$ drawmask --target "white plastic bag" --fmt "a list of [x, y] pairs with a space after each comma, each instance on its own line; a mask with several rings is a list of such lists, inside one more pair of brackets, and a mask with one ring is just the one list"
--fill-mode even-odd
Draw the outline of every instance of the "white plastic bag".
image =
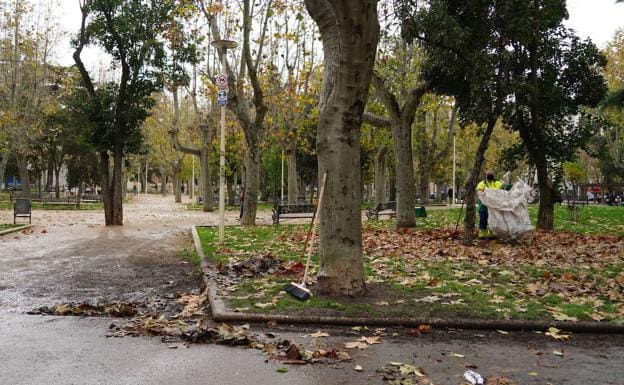
[[523, 233], [534, 229], [530, 221], [528, 210], [528, 202], [531, 200], [533, 191], [532, 188], [522, 181], [517, 181], [509, 191], [498, 189], [491, 189], [487, 188], [483, 191], [478, 192], [478, 197], [484, 205], [488, 207], [488, 226], [492, 232], [498, 235], [507, 236], [514, 238]]

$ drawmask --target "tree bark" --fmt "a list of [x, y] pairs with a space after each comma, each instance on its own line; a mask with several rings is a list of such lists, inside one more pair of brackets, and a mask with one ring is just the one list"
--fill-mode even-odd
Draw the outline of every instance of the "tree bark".
[[[5, 183], [5, 177], [6, 167], [8, 163], [9, 159], [11, 155], [11, 151], [7, 149], [6, 151], [2, 153], [2, 159], [0, 162], [0, 187], [2, 187], [2, 184]], [[9, 186], [3, 186], [6, 188]]]
[[48, 192], [52, 191], [52, 189], [54, 181], [54, 156], [50, 153], [48, 155], [46, 179], [45, 191]]
[[[55, 197], [58, 198], [60, 197], [60, 170], [54, 170], [56, 171], [54, 176], [55, 180], [54, 185]], [[80, 182], [79, 185], [80, 187]]]
[[173, 185], [175, 201], [176, 203], [180, 203], [182, 202], [181, 195], [181, 181], [179, 169], [173, 171]]
[[259, 187], [260, 157], [260, 151], [257, 134], [257, 131], [253, 130], [248, 130], [245, 136], [247, 147], [245, 154], [245, 189], [243, 207], [243, 214], [241, 220], [241, 224], [244, 226], [251, 226], [255, 225]]
[[18, 170], [20, 176], [20, 180], [23, 194], [27, 197], [31, 196], [30, 195], [30, 180], [29, 176], [28, 163], [26, 158], [22, 156], [16, 155]]
[[123, 205], [122, 184], [123, 152], [121, 148], [116, 148], [113, 157], [113, 174], [111, 186], [112, 198], [112, 220], [111, 225], [123, 225]]
[[385, 127], [390, 126], [392, 133], [395, 162], [395, 180], [397, 208], [397, 227], [412, 227], [416, 224], [414, 211], [415, 197], [412, 143], [412, 127], [417, 109], [428, 88], [426, 84], [414, 89], [410, 90], [402, 107], [398, 103], [396, 96], [386, 87], [385, 82], [380, 76], [373, 74], [373, 80], [378, 98], [383, 102], [389, 114], [389, 119], [382, 118], [366, 112], [364, 117], [367, 122], [378, 127]]
[[375, 193], [374, 204], [377, 205], [381, 203], [385, 202], [386, 182], [386, 162], [387, 148], [383, 146], [378, 149], [376, 154], [375, 161]]
[[296, 204], [299, 194], [298, 190], [297, 175], [296, 150], [297, 142], [296, 136], [293, 136], [290, 140], [288, 149], [287, 153], [288, 157], [288, 204]]
[[324, 199], [320, 211], [320, 239], [319, 254], [320, 264], [317, 276], [318, 291], [323, 294], [357, 296], [366, 292], [362, 253], [361, 208], [360, 130], [364, 108], [366, 104], [379, 35], [379, 25], [375, 0], [305, 0], [306, 7], [319, 28], [323, 44], [325, 68], [319, 106], [320, 110], [317, 136], [318, 168], [319, 176], [328, 173]]
[[159, 169], [161, 181], [161, 188], [160, 188], [162, 197], [166, 197], [167, 195], [167, 174], [164, 168], [162, 167]]
[[552, 230], [554, 223], [554, 190], [552, 182], [548, 174], [548, 164], [543, 136], [541, 130], [541, 117], [539, 111], [539, 106], [536, 104], [539, 99], [538, 95], [540, 91], [539, 84], [538, 66], [539, 56], [536, 42], [532, 42], [529, 46], [531, 65], [530, 79], [531, 83], [531, 94], [532, 92], [530, 111], [530, 133], [520, 129], [520, 134], [530, 155], [535, 164], [537, 172], [540, 195], [537, 224], [536, 227], [545, 230]]
[[485, 153], [488, 147], [489, 141], [496, 123], [496, 118], [490, 118], [487, 124], [486, 129], [482, 137], [476, 153], [475, 162], [469, 178], [466, 183], [465, 187], [466, 193], [465, 197], [466, 207], [466, 215], [464, 221], [464, 232], [463, 245], [472, 245], [474, 238], [476, 208], [476, 203], [475, 199], [476, 195], [476, 187], [479, 182], [482, 167], [485, 160]]
[[102, 199], [104, 208], [105, 220], [105, 225], [113, 225], [113, 197], [111, 192], [110, 169], [110, 156], [107, 151], [101, 151], [100, 154], [100, 168], [102, 191]]
[[233, 207], [236, 203], [235, 202], [236, 193], [234, 188], [235, 180], [235, 175], [231, 175], [226, 178], [226, 184], [228, 197], [227, 204]]

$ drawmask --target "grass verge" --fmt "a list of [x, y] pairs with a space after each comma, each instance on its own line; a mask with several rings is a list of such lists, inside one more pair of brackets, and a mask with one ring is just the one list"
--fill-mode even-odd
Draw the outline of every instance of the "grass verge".
[[[476, 247], [463, 247], [455, 231], [436, 228], [454, 218], [450, 210], [433, 211], [415, 230], [399, 231], [392, 229], [392, 221], [375, 222], [365, 225], [363, 238], [365, 271], [368, 289], [367, 295], [354, 299], [316, 297], [301, 303], [284, 293], [283, 288], [288, 282], [300, 279], [301, 269], [293, 269], [299, 263], [307, 226], [288, 225], [226, 228], [226, 244], [222, 247], [216, 247], [218, 228], [197, 228], [204, 250], [221, 271], [220, 294], [233, 311], [247, 312], [356, 316], [511, 319], [624, 322], [623, 290], [624, 282], [624, 239], [618, 237], [583, 235], [566, 232], [535, 232], [516, 242], [484, 241]], [[314, 255], [311, 276], [315, 276], [318, 265]]]

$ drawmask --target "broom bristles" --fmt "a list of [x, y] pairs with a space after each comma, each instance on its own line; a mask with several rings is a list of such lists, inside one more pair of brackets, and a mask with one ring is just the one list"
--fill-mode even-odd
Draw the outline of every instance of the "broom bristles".
[[304, 301], [308, 299], [312, 296], [312, 292], [303, 285], [299, 284], [292, 282], [294, 283], [291, 283], [285, 287], [285, 291], [297, 299]]

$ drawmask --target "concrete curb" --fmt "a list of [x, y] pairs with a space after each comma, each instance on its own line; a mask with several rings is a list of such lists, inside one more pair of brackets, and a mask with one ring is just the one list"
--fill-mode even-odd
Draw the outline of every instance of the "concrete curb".
[[24, 225], [17, 227], [12, 228], [0, 231], [0, 236], [11, 233], [20, 231], [34, 226], [33, 224], [27, 224], [29, 225]]
[[209, 264], [208, 259], [201, 246], [201, 242], [195, 226], [191, 226], [191, 230], [195, 247], [201, 259], [200, 265], [204, 282], [207, 288], [207, 293], [213, 320], [218, 322], [263, 323], [271, 322], [285, 324], [329, 325], [342, 326], [390, 326], [417, 327], [422, 324], [428, 324], [435, 328], [452, 328], [478, 330], [484, 330], [547, 331], [549, 327], [553, 327], [570, 332], [597, 333], [611, 333], [624, 334], [624, 325], [594, 322], [544, 321], [520, 320], [452, 319], [404, 318], [318, 316], [248, 313], [240, 313], [229, 311], [223, 300], [217, 296], [218, 284], [210, 278], [214, 273]]

